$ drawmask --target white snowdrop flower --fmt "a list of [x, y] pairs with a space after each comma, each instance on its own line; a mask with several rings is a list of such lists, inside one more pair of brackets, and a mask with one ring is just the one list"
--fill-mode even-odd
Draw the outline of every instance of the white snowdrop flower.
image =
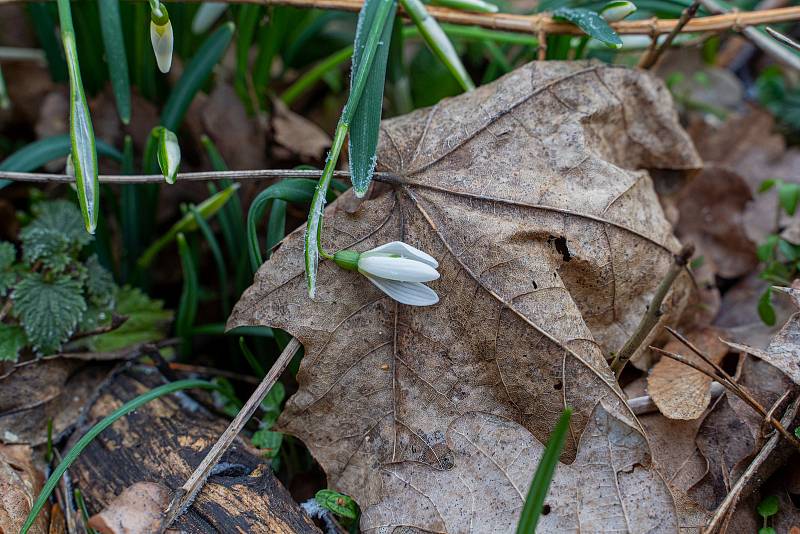
[[181, 159], [181, 154], [177, 136], [168, 129], [161, 127], [158, 134], [158, 144], [157, 159], [163, 176], [168, 184], [174, 184]]
[[167, 73], [170, 69], [172, 61], [174, 39], [172, 26], [166, 9], [164, 5], [160, 3], [158, 11], [151, 11], [151, 17], [150, 32], [151, 42], [159, 70], [163, 73]]
[[635, 4], [626, 0], [615, 0], [608, 3], [601, 9], [600, 14], [607, 22], [615, 22], [623, 20], [635, 12], [636, 12], [637, 8]]
[[403, 304], [419, 306], [427, 306], [437, 303], [439, 299], [435, 291], [423, 283], [439, 279], [438, 263], [433, 257], [418, 249], [400, 241], [393, 241], [363, 253], [350, 250], [339, 251], [334, 256], [334, 261], [343, 268], [359, 272], [382, 291], [395, 300]]

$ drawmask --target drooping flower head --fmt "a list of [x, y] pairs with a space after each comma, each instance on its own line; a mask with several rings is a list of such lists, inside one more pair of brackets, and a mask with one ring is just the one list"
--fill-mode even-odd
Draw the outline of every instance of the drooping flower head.
[[151, 43], [159, 70], [163, 73], [167, 73], [171, 68], [174, 41], [172, 25], [166, 7], [160, 3], [157, 10], [151, 10], [151, 16], [150, 31]]

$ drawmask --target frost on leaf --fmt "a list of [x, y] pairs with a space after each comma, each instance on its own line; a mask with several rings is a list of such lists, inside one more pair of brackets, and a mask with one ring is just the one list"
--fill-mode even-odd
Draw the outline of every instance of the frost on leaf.
[[12, 294], [15, 315], [19, 318], [29, 340], [38, 353], [49, 354], [58, 350], [74, 331], [86, 308], [82, 292], [82, 285], [80, 281], [70, 277], [62, 276], [49, 279], [40, 273], [27, 273], [16, 285]]
[[[674, 504], [646, 466], [647, 446], [604, 359], [620, 347], [634, 329], [679, 245], [662, 211], [647, 169], [695, 169], [702, 163], [679, 125], [666, 88], [648, 73], [584, 62], [532, 63], [474, 91], [381, 124], [377, 169], [392, 177], [352, 214], [337, 201], [326, 210], [324, 239], [326, 250], [351, 248], [361, 252], [398, 239], [428, 252], [439, 261], [441, 278], [429, 284], [440, 296], [439, 304], [424, 308], [398, 305], [361, 276], [324, 261], [319, 264], [316, 300], [305, 299], [302, 228], [290, 236], [261, 269], [231, 315], [228, 326], [267, 325], [287, 330], [302, 342], [306, 352], [298, 376], [300, 389], [287, 403], [276, 429], [301, 437], [324, 468], [331, 488], [354, 497], [362, 509], [405, 510], [405, 516], [381, 515], [387, 532], [410, 521], [436, 532], [506, 532], [522, 504], [512, 492], [504, 514], [454, 515], [435, 524], [423, 516], [437, 507], [424, 497], [408, 502], [409, 488], [386, 481], [389, 473], [417, 471], [413, 483], [445, 492], [449, 475], [470, 471], [454, 439], [458, 425], [484, 417], [494, 422], [481, 432], [487, 458], [501, 453], [506, 444], [495, 422], [536, 444], [545, 443], [564, 405], [575, 409], [562, 460], [567, 465], [580, 460], [584, 443], [599, 443], [610, 426], [598, 423], [598, 402], [607, 418], [623, 422], [627, 430], [617, 434], [638, 460], [589, 467], [608, 476], [585, 476], [580, 489], [626, 505], [608, 511], [627, 515], [607, 522], [587, 499], [574, 501], [571, 521], [613, 531], [624, 518], [634, 524], [647, 511], [636, 497], [612, 493], [613, 476], [639, 478], [626, 487], [653, 494], [649, 507], [666, 508], [662, 529], [674, 527]], [[461, 489], [476, 496], [507, 494], [507, 480], [489, 475], [461, 481]], [[691, 283], [682, 274], [665, 302], [665, 321], [673, 319], [684, 306]], [[533, 471], [529, 464], [507, 466], [520, 492]], [[361, 526], [375, 526], [365, 515]]]

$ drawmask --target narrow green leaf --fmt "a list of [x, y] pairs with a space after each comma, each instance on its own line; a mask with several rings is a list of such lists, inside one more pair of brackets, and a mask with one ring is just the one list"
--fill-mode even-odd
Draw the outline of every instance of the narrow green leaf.
[[11, 102], [9, 96], [5, 79], [3, 75], [2, 68], [0, 68], [0, 110], [7, 110], [11, 108]]
[[437, 57], [442, 61], [464, 90], [469, 91], [473, 90], [475, 86], [460, 59], [451, 42], [435, 19], [431, 17], [420, 0], [400, 0], [400, 4], [418, 28], [425, 41]]
[[244, 337], [239, 336], [239, 343], [240, 349], [245, 358], [250, 366], [258, 377], [263, 377], [266, 373], [264, 368], [253, 353], [250, 350], [245, 341]]
[[[194, 217], [191, 213], [187, 213], [178, 221], [163, 235], [150, 246], [142, 255], [137, 262], [140, 267], [145, 268], [149, 267], [155, 257], [160, 250], [174, 239], [181, 232], [185, 233], [194, 231], [198, 228], [197, 223]], [[197, 211], [206, 219], [213, 217], [227, 202], [241, 186], [236, 183], [223, 190], [211, 196], [202, 202], [197, 207]]]
[[101, 27], [106, 59], [108, 66], [110, 79], [119, 116], [124, 124], [129, 124], [131, 116], [131, 97], [127, 57], [125, 48], [118, 0], [98, 0]]
[[779, 202], [781, 206], [790, 216], [794, 215], [797, 208], [798, 202], [800, 199], [800, 184], [790, 183], [781, 183], [778, 187], [778, 192]]
[[[376, 153], [383, 103], [383, 93], [394, 17], [396, 12], [396, 2], [392, 0], [392, 5], [388, 16], [385, 20], [371, 67], [368, 72], [366, 83], [363, 92], [353, 113], [349, 128], [349, 163], [354, 193], [359, 197], [363, 197], [366, 192], [373, 175], [376, 161]], [[351, 87], [359, 74], [369, 33], [375, 23], [381, 4], [388, 0], [366, 0], [359, 16], [354, 46]]]
[[291, 105], [298, 97], [311, 88], [326, 75], [347, 61], [352, 56], [353, 46], [348, 46], [338, 51], [323, 59], [301, 76], [281, 94], [280, 98], [287, 106]]
[[615, 31], [611, 28], [604, 18], [595, 12], [584, 8], [572, 8], [562, 7], [553, 12], [553, 19], [565, 21], [575, 24], [588, 35], [604, 43], [611, 48], [618, 49], [622, 47], [622, 41]]
[[195, 206], [190, 206], [189, 208], [200, 231], [203, 235], [208, 245], [216, 264], [219, 281], [220, 294], [223, 316], [227, 317], [230, 311], [230, 306], [228, 294], [228, 275], [226, 266], [217, 240], [213, 232], [201, 213]]
[[78, 196], [87, 232], [93, 234], [97, 224], [99, 201], [99, 189], [97, 155], [91, 118], [82, 83], [69, 0], [57, 0], [62, 40], [66, 56], [70, 82], [70, 136], [72, 148], [71, 152], [75, 173]]
[[192, 379], [186, 379], [159, 386], [127, 402], [92, 427], [85, 435], [81, 437], [64, 457], [48, 479], [32, 507], [30, 512], [21, 530], [21, 534], [27, 534], [38, 515], [47, 502], [51, 494], [58, 484], [60, 479], [70, 466], [90, 443], [95, 438], [104, 430], [113, 424], [117, 420], [156, 398], [185, 389], [217, 389], [216, 385], [202, 380]]
[[235, 81], [236, 89], [243, 101], [248, 102], [249, 98], [248, 80], [250, 77], [249, 63], [250, 51], [258, 24], [262, 16], [262, 6], [255, 4], [246, 4], [239, 7], [239, 11], [237, 19], [236, 54], [236, 70]]
[[183, 276], [183, 285], [176, 317], [176, 323], [175, 328], [177, 336], [183, 338], [184, 348], [188, 347], [191, 336], [191, 331], [197, 314], [198, 304], [199, 285], [195, 263], [187, 241], [182, 233], [178, 233], [176, 237], [180, 257]]
[[764, 323], [769, 326], [773, 326], [776, 322], [776, 314], [771, 301], [772, 288], [768, 287], [762, 294], [758, 301], [757, 308], [759, 316]]
[[559, 458], [565, 442], [569, 427], [572, 410], [567, 407], [563, 412], [550, 436], [534, 475], [520, 517], [517, 529], [517, 534], [534, 534], [553, 475], [558, 464]]
[[390, 84], [390, 91], [394, 114], [401, 115], [411, 112], [414, 108], [413, 101], [411, 95], [411, 87], [407, 69], [404, 61], [405, 41], [403, 23], [401, 18], [395, 17], [393, 28], [392, 39], [390, 44], [387, 71], [387, 77]]
[[256, 226], [263, 216], [271, 201], [278, 199], [287, 202], [306, 204], [312, 201], [316, 190], [317, 182], [310, 179], [291, 179], [278, 182], [263, 190], [251, 203], [247, 218], [247, 236], [249, 257], [252, 271], [255, 272], [263, 262]]
[[[10, 155], [0, 163], [0, 171], [31, 172], [54, 160], [68, 156], [71, 151], [71, 141], [69, 136], [65, 134], [45, 138], [31, 143], [18, 150]], [[117, 161], [122, 161], [122, 153], [104, 141], [97, 140], [97, 150], [99, 155], [112, 158]], [[3, 182], [10, 182], [5, 180], [0, 180], [0, 188], [4, 186]]]
[[172, 131], [177, 131], [193, 98], [210, 76], [214, 67], [222, 57], [232, 38], [234, 30], [234, 24], [229, 22], [222, 25], [207, 38], [187, 65], [182, 76], [172, 91], [163, 109], [161, 117], [161, 125]]
[[438, 5], [458, 10], [483, 13], [495, 13], [499, 10], [498, 6], [489, 2], [482, 0], [431, 0], [431, 5]]
[[287, 203], [283, 200], [278, 199], [273, 200], [268, 220], [266, 239], [265, 253], [267, 260], [271, 256], [272, 251], [275, 247], [286, 235], [286, 217]]
[[44, 50], [51, 78], [55, 82], [62, 82], [68, 80], [67, 66], [64, 58], [63, 49], [58, 41], [54, 29], [56, 25], [50, 11], [49, 3], [41, 2], [29, 2], [25, 6], [32, 20], [33, 29], [42, 48]]

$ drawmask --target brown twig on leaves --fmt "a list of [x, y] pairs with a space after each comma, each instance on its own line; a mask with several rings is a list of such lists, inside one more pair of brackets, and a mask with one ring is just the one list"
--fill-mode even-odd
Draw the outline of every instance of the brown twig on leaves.
[[699, 0], [695, 0], [690, 6], [683, 10], [678, 22], [660, 46], [654, 47], [657, 41], [655, 36], [653, 42], [654, 46], [650, 48], [641, 59], [638, 66], [643, 69], [649, 69], [655, 65], [666, 49], [670, 47], [675, 38], [683, 29], [687, 24], [696, 14], [700, 6]]
[[779, 42], [787, 46], [796, 50], [800, 51], [800, 43], [796, 42], [787, 36], [779, 32], [768, 26], [765, 29], [767, 33]]
[[176, 491], [168, 507], [165, 511], [160, 530], [162, 534], [191, 504], [216, 465], [224, 454], [230, 447], [237, 436], [254, 413], [301, 346], [297, 339], [292, 339], [278, 358], [259, 385], [239, 412], [183, 486]]
[[[769, 415], [765, 408], [745, 389], [723, 371], [724, 375], [720, 375], [678, 354], [655, 347], [651, 346], [650, 349], [664, 356], [684, 364], [704, 374], [717, 381], [732, 393], [741, 399], [757, 412], [785, 438], [796, 448], [800, 451], [800, 441], [777, 420]], [[702, 357], [705, 362], [714, 367], [718, 367], [709, 359]]]
[[128, 319], [128, 317], [116, 314], [112, 314], [111, 324], [101, 326], [93, 330], [77, 332], [69, 339], [70, 342], [87, 337], [103, 334], [115, 330], [124, 324]]
[[663, 313], [662, 304], [676, 278], [684, 269], [694, 252], [694, 246], [686, 243], [674, 257], [672, 264], [657, 288], [652, 300], [635, 331], [615, 356], [611, 364], [611, 368], [618, 378], [627, 363], [645, 341], [650, 333], [657, 324]]
[[[203, 181], [227, 179], [240, 180], [299, 178], [320, 178], [322, 170], [270, 169], [261, 170], [229, 171], [217, 171], [182, 173], [177, 174], [177, 181]], [[28, 182], [53, 183], [75, 183], [74, 176], [63, 174], [39, 173], [28, 173], [4, 171], [0, 173], [0, 179]], [[115, 184], [130, 184], [163, 183], [164, 179], [162, 174], [154, 174], [150, 175], [99, 175], [100, 183]], [[343, 171], [334, 171], [334, 177], [349, 177], [349, 172]], [[376, 173], [377, 180], [386, 173]]]
[[[775, 453], [780, 441], [780, 434], [774, 434], [764, 445], [747, 468], [738, 479], [715, 511], [712, 517], [703, 531], [703, 534], [712, 534], [720, 529], [729, 513], [740, 499], [746, 497], [754, 484], [759, 484], [771, 474], [763, 472], [767, 460]], [[800, 397], [790, 404], [781, 420], [782, 425], [786, 426], [791, 425], [798, 413], [800, 406]]]

